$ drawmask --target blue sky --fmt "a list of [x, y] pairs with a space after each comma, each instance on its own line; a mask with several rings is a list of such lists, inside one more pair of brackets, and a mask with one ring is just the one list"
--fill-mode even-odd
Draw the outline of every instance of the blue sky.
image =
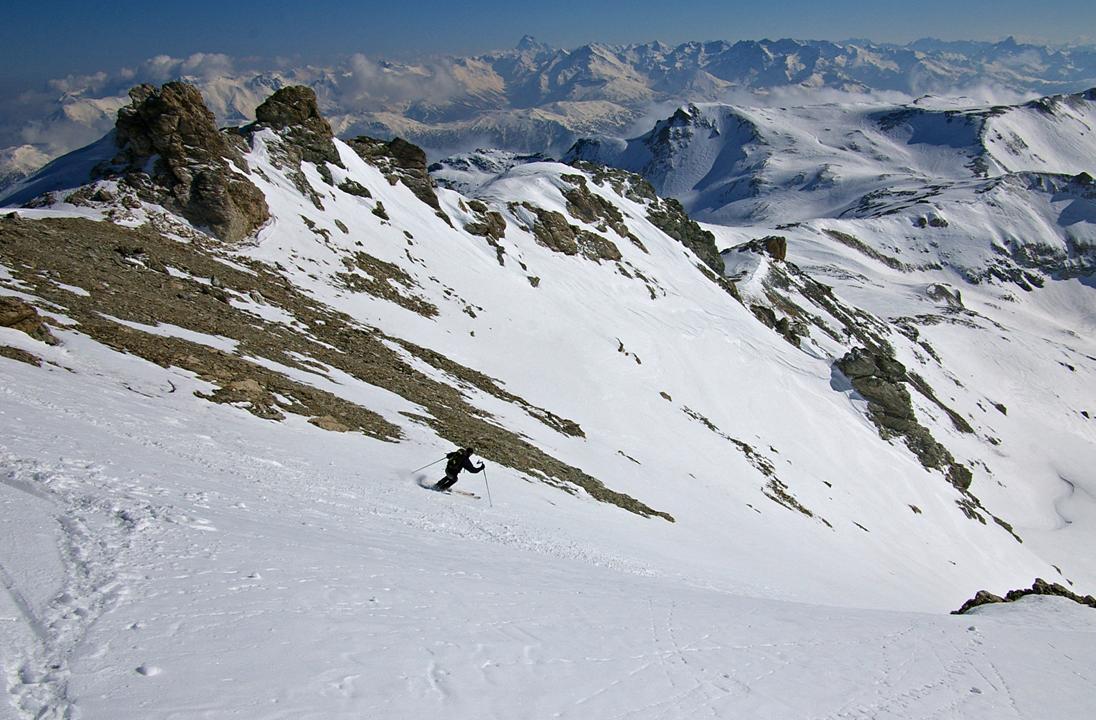
[[886, 42], [903, 42], [926, 36], [953, 39], [995, 40], [1011, 34], [1055, 43], [1096, 37], [1096, 4], [1090, 0], [1052, 0], [1042, 3], [1019, 0], [956, 2], [952, 0], [879, 0], [875, 2], [786, 0], [782, 2], [632, 0], [625, 2], [554, 0], [532, 3], [511, 0], [380, 2], [201, 0], [163, 4], [125, 0], [104, 3], [57, 0], [48, 3], [8, 0], [0, 14], [0, 88], [33, 83], [67, 74], [117, 70], [158, 54], [186, 56], [196, 52], [216, 52], [237, 56], [280, 56], [298, 60], [323, 60], [360, 52], [373, 57], [406, 57], [424, 54], [459, 54], [513, 46], [525, 32], [555, 46], [572, 47], [594, 41], [612, 43], [725, 39], [729, 40], [788, 37], [832, 40], [860, 37]]

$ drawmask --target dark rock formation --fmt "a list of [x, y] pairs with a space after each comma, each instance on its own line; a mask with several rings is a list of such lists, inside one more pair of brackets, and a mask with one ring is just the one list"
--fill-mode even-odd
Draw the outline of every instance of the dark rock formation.
[[961, 293], [958, 289], [954, 289], [942, 283], [931, 283], [926, 289], [926, 295], [932, 300], [943, 303], [949, 307], [957, 309], [964, 309], [964, 306]]
[[135, 189], [141, 198], [177, 211], [196, 226], [208, 228], [216, 237], [226, 241], [238, 241], [251, 233], [270, 217], [263, 193], [232, 167], [246, 172], [247, 166], [238, 147], [216, 128], [213, 115], [206, 107], [198, 90], [187, 83], [171, 82], [158, 89], [151, 85], [140, 85], [130, 91], [131, 104], [119, 110], [116, 126], [116, 142], [120, 151], [110, 165], [97, 168], [97, 177], [120, 178]]
[[983, 590], [978, 591], [974, 597], [968, 600], [957, 610], [951, 614], [965, 614], [970, 610], [981, 605], [1016, 601], [1023, 597], [1031, 595], [1043, 595], [1064, 597], [1086, 606], [1096, 609], [1096, 599], [1091, 595], [1081, 596], [1056, 583], [1049, 583], [1041, 578], [1037, 578], [1030, 589], [1019, 589], [1009, 591], [1003, 598], [987, 591]]
[[310, 87], [297, 85], [281, 88], [256, 108], [256, 127], [270, 128], [286, 139], [298, 151], [301, 161], [311, 162], [320, 167], [327, 163], [342, 167], [338, 152], [333, 142], [334, 135], [329, 124], [320, 113], [315, 93]]
[[21, 349], [5, 345], [0, 345], [0, 356], [37, 367], [42, 367], [42, 359], [35, 355]]
[[504, 236], [506, 228], [506, 222], [503, 216], [498, 212], [489, 210], [486, 204], [477, 200], [472, 200], [467, 204], [470, 210], [482, 219], [465, 225], [465, 229], [472, 234], [488, 238], [495, 241], [501, 240]]
[[835, 240], [859, 252], [868, 257], [878, 261], [890, 268], [904, 272], [909, 272], [914, 269], [897, 258], [881, 253], [854, 236], [840, 231], [829, 229], [823, 229], [824, 233]]
[[505, 264], [504, 257], [505, 251], [500, 242], [504, 237], [506, 229], [506, 222], [502, 214], [496, 211], [489, 210], [487, 205], [477, 200], [470, 200], [467, 208], [479, 219], [464, 225], [464, 229], [471, 234], [484, 237], [491, 246], [495, 249], [500, 266]]
[[760, 254], [767, 254], [775, 260], [782, 262], [786, 260], [787, 252], [787, 239], [783, 236], [773, 235], [755, 239], [732, 248], [739, 252], [754, 252]]
[[366, 188], [356, 181], [348, 178], [337, 184], [339, 189], [348, 194], [368, 199], [372, 198], [371, 192]]
[[522, 203], [522, 207], [535, 215], [536, 219], [531, 229], [538, 242], [554, 251], [569, 255], [581, 254], [585, 257], [594, 261], [607, 260], [615, 261], [620, 260], [622, 256], [614, 243], [604, 237], [568, 223], [566, 217], [561, 213], [540, 208], [528, 203]]
[[714, 235], [700, 227], [696, 222], [689, 218], [680, 202], [672, 198], [659, 200], [650, 204], [648, 210], [648, 219], [658, 228], [697, 254], [699, 258], [721, 277], [724, 271], [724, 262], [715, 244]]
[[398, 137], [388, 142], [365, 136], [359, 136], [348, 141], [348, 145], [361, 157], [384, 173], [391, 184], [401, 182], [406, 186], [421, 200], [435, 210], [436, 214], [446, 222], [453, 225], [447, 215], [442, 211], [435, 191], [433, 182], [428, 172], [425, 152], [420, 148]]
[[767, 236], [761, 239], [765, 244], [765, 250], [774, 260], [783, 261], [786, 259], [787, 251], [787, 239], [782, 236]]
[[599, 195], [590, 191], [585, 177], [581, 175], [563, 175], [562, 179], [572, 183], [572, 187], [562, 192], [567, 204], [568, 212], [575, 218], [597, 226], [600, 232], [606, 232], [611, 228], [619, 237], [628, 239], [643, 251], [647, 252], [641, 241], [625, 226], [623, 214], [616, 206]]
[[869, 414], [884, 440], [899, 435], [926, 468], [943, 470], [949, 481], [959, 490], [966, 491], [971, 484], [972, 474], [969, 468], [957, 462], [949, 451], [932, 437], [931, 433], [919, 423], [913, 409], [910, 395], [904, 384], [912, 382], [903, 364], [889, 355], [856, 347], [835, 362], [836, 367], [848, 378], [855, 390], [868, 401]]
[[35, 308], [27, 303], [15, 297], [0, 296], [0, 327], [10, 328], [21, 331], [33, 338], [53, 345], [59, 343], [52, 334]]
[[569, 161], [570, 165], [590, 174], [596, 184], [601, 185], [609, 184], [617, 194], [641, 204], [659, 200], [651, 183], [638, 174], [578, 159]]
[[778, 318], [773, 308], [757, 303], [749, 305], [750, 310], [759, 321], [785, 338], [789, 343], [798, 348], [801, 344], [801, 338], [809, 334], [809, 329], [803, 321], [793, 320], [786, 316]]

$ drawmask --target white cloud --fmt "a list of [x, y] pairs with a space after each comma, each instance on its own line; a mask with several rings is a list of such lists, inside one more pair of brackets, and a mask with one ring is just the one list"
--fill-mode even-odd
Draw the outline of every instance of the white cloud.
[[452, 73], [450, 62], [436, 61], [426, 65], [394, 65], [375, 61], [361, 54], [355, 54], [348, 60], [346, 72], [340, 76], [338, 84], [339, 96], [336, 100], [346, 109], [377, 109], [380, 104], [406, 103], [418, 100], [438, 101], [450, 99], [460, 94], [462, 87]]

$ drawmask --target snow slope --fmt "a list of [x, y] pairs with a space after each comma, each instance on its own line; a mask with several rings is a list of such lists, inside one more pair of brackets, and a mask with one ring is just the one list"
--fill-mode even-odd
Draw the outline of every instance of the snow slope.
[[985, 718], [1081, 716], [1092, 703], [1093, 612], [1065, 600], [1030, 598], [1015, 606], [985, 608], [972, 617], [831, 607], [746, 596], [681, 578], [617, 555], [652, 529], [579, 506], [554, 514], [559, 497], [490, 466], [495, 504], [422, 492], [404, 470], [440, 450], [428, 436], [397, 446], [327, 433], [299, 421], [280, 426], [192, 397], [189, 374], [119, 357], [71, 334], [50, 357], [95, 382], [66, 383], [62, 368], [40, 370], [3, 360], [5, 436], [3, 445], [4, 585], [0, 608], [9, 700], [0, 717], [148, 718], [153, 717], [422, 717], [695, 717], [698, 713], [763, 717]]
[[[917, 395], [916, 416], [973, 474], [978, 506], [899, 442], [882, 440], [861, 398], [832, 363], [856, 343], [824, 312], [796, 347], [760, 322], [747, 304], [761, 298], [777, 260], [750, 263], [740, 302], [650, 216], [659, 204], [619, 179], [547, 161], [521, 164], [473, 183], [475, 198], [438, 189], [441, 216], [406, 184], [336, 140], [341, 166], [287, 165], [279, 135], [265, 129], [248, 136], [250, 178], [265, 196], [272, 218], [249, 243], [226, 247], [155, 206], [85, 192], [0, 220], [0, 295], [24, 299], [54, 320], [55, 347], [1, 327], [0, 496], [4, 504], [0, 649], [12, 717], [398, 717], [694, 717], [699, 712], [775, 717], [1036, 717], [1077, 712], [1093, 702], [1089, 610], [1037, 599], [972, 618], [945, 615], [981, 587], [1000, 592], [1048, 576], [1088, 593], [1095, 586], [1092, 424], [1092, 314], [1082, 279], [1062, 280], [1009, 305], [997, 283], [962, 292], [969, 314], [942, 313], [926, 291], [942, 270], [896, 270], [806, 224], [788, 236], [810, 272], [837, 286], [842, 308], [852, 308], [973, 427], [965, 433], [938, 407]], [[460, 481], [484, 499], [424, 492], [413, 469], [443, 456], [457, 442], [477, 443], [488, 474]], [[321, 430], [301, 408], [308, 388], [372, 412], [400, 436]], [[655, 512], [596, 495], [597, 488], [538, 470], [499, 447], [540, 452]], [[379, 338], [393, 372], [365, 375], [350, 354], [355, 333]], [[165, 233], [134, 248], [138, 231], [60, 224], [63, 215], [104, 218]], [[919, 325], [938, 357], [898, 329], [898, 316], [946, 317]], [[457, 403], [490, 427], [469, 438], [446, 414]], [[579, 234], [575, 253], [545, 228], [553, 212]], [[756, 228], [714, 228], [721, 248], [751, 239]], [[499, 238], [471, 232], [490, 211], [506, 222]], [[252, 385], [205, 367], [250, 368]], [[582, 220], [586, 208], [614, 208], [620, 219]], [[247, 388], [273, 386], [273, 414]], [[294, 343], [281, 352], [261, 344], [263, 334]], [[35, 235], [58, 249], [40, 252], [22, 238]], [[16, 360], [17, 350], [39, 357], [41, 367]]]

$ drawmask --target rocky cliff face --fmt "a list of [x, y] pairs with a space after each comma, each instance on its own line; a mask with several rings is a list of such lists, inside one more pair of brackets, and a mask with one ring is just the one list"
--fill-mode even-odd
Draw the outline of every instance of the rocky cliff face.
[[172, 82], [158, 89], [150, 85], [142, 85], [130, 90], [131, 104], [119, 110], [115, 137], [119, 152], [110, 164], [98, 168], [96, 175], [102, 178], [118, 179], [134, 188], [142, 199], [174, 209], [196, 226], [208, 228], [219, 239], [231, 242], [241, 240], [269, 219], [269, 210], [261, 192], [246, 178], [247, 166], [238, 143], [216, 128], [213, 115], [206, 107], [200, 93], [190, 84]]

